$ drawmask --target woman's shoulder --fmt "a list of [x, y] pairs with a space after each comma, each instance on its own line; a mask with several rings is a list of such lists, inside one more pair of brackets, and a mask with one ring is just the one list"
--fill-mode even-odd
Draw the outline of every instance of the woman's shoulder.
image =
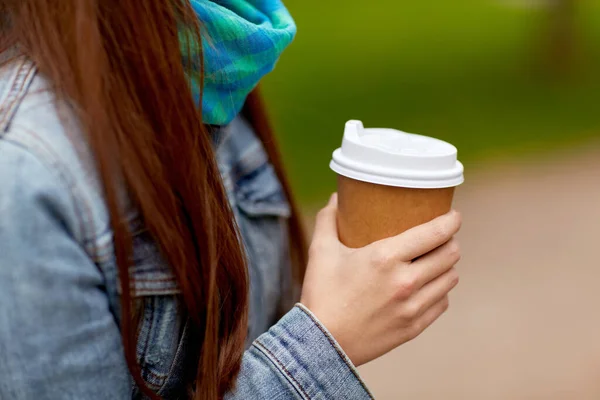
[[31, 196], [42, 195], [33, 189], [44, 187], [48, 195], [57, 196], [56, 201], [64, 204], [65, 223], [69, 226], [75, 238], [83, 244], [93, 242], [108, 226], [109, 219], [102, 199], [100, 187], [92, 156], [86, 144], [85, 135], [79, 126], [74, 111], [65, 103], [57, 100], [51, 85], [37, 70], [34, 64], [25, 57], [16, 55], [0, 64], [0, 162], [3, 167], [3, 183], [13, 181], [13, 185], [3, 184], [3, 196], [26, 202], [32, 201]]

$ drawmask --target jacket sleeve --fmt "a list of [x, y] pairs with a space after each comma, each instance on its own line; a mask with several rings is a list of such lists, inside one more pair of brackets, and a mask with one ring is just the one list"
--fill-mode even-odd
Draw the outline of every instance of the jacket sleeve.
[[[49, 168], [25, 149], [0, 139], [0, 378], [0, 399], [31, 400], [76, 399], [107, 400], [128, 399], [132, 398], [132, 382], [124, 359], [119, 327], [109, 307], [103, 275], [77, 239], [78, 217], [70, 193], [71, 188], [62, 181], [59, 173]], [[241, 372], [234, 391], [226, 395], [226, 400], [277, 399], [372, 399], [352, 365], [334, 339], [307, 309], [298, 304], [268, 332], [262, 335], [244, 355]]]
[[299, 304], [295, 307], [267, 332], [257, 339], [246, 353], [243, 360], [241, 373], [235, 391], [226, 396], [226, 400], [249, 399], [300, 399], [304, 400], [321, 399], [325, 400], [342, 399], [360, 400], [373, 398], [369, 391], [360, 378], [355, 368], [332, 336], [308, 309]]
[[30, 400], [37, 399], [123, 399], [132, 397], [128, 370], [124, 358], [119, 328], [110, 310], [101, 272], [75, 238], [77, 221], [68, 185], [62, 181], [57, 169], [49, 168], [27, 150], [16, 144], [0, 138], [0, 399]]

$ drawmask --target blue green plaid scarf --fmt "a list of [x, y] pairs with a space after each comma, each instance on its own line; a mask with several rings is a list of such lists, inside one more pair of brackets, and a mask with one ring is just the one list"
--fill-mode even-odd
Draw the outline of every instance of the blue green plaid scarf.
[[[256, 86], [262, 77], [272, 71], [283, 50], [290, 44], [296, 34], [296, 26], [291, 16], [280, 0], [191, 0], [192, 5], [204, 28], [204, 34], [202, 46], [204, 59], [204, 85], [202, 93], [202, 111], [204, 124], [225, 125], [232, 121], [240, 111], [248, 95]], [[201, 96], [200, 83], [198, 77], [192, 77], [191, 81], [194, 98], [199, 101]]]

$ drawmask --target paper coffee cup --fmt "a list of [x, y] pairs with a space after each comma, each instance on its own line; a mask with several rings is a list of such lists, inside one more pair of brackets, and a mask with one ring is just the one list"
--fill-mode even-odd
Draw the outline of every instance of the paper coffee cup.
[[330, 166], [338, 175], [338, 229], [341, 242], [352, 248], [359, 248], [379, 240], [397, 235], [411, 228], [431, 220], [450, 211], [455, 188], [464, 182], [463, 166], [457, 159], [457, 149], [449, 143], [429, 137], [407, 133], [392, 129], [365, 129], [361, 121], [349, 121], [346, 125], [342, 146], [334, 152]]

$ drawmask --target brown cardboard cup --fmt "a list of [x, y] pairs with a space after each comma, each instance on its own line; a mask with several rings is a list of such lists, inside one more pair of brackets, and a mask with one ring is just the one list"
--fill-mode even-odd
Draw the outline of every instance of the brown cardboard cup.
[[342, 243], [352, 248], [359, 248], [379, 240], [397, 235], [409, 229], [432, 220], [450, 211], [455, 188], [464, 182], [463, 165], [457, 160], [457, 148], [446, 142], [430, 137], [412, 134], [390, 129], [365, 129], [361, 121], [349, 121], [346, 126], [341, 148], [335, 150], [330, 166], [338, 175], [338, 230]]
[[432, 220], [450, 211], [455, 190], [455, 187], [436, 189], [418, 189], [388, 186], [364, 182], [338, 175], [338, 230], [341, 242], [351, 248], [360, 248], [379, 240], [397, 235], [409, 229]]

